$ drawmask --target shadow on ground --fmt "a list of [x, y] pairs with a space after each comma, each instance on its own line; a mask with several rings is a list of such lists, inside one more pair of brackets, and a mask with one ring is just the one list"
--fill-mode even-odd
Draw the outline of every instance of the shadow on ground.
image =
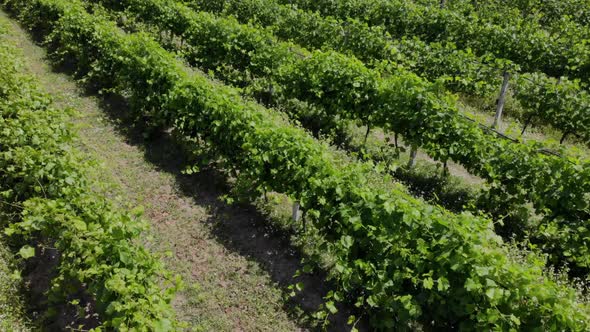
[[[101, 107], [119, 133], [127, 139], [129, 144], [142, 147], [146, 160], [156, 166], [159, 171], [175, 175], [177, 187], [182, 194], [192, 198], [197, 205], [208, 207], [211, 217], [207, 220], [213, 236], [229, 250], [259, 263], [275, 283], [281, 287], [286, 297], [288, 292], [287, 287], [296, 282], [303, 282], [305, 286], [301, 293], [289, 300], [285, 300], [284, 309], [300, 321], [309, 321], [309, 315], [317, 309], [323, 301], [323, 297], [329, 290], [329, 286], [325, 280], [325, 276], [322, 272], [293, 278], [294, 273], [302, 268], [300, 251], [290, 243], [290, 233], [276, 227], [269, 218], [261, 213], [253, 205], [229, 205], [219, 198], [229, 193], [231, 189], [227, 178], [222, 171], [213, 167], [207, 167], [194, 175], [185, 175], [182, 170], [190, 163], [180, 144], [168, 134], [163, 132], [146, 139], [143, 134], [146, 130], [127, 117], [127, 106], [124, 99], [111, 95], [101, 100]], [[342, 307], [341, 312], [330, 318], [331, 323], [328, 329], [335, 331], [350, 330], [347, 320], [351, 310]], [[303, 309], [307, 318], [297, 313], [296, 307]], [[364, 322], [357, 325], [360, 330], [366, 330]], [[63, 67], [55, 70], [64, 71]], [[305, 328], [313, 328], [306, 324]]]

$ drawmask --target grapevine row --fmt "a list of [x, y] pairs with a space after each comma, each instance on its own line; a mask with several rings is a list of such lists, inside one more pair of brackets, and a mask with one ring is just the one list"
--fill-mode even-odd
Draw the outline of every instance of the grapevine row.
[[[3, 39], [0, 54], [0, 187], [3, 213], [18, 215], [4, 232], [10, 235], [16, 235], [33, 242], [39, 239], [53, 239], [51, 245], [59, 251], [61, 258], [52, 281], [49, 299], [73, 300], [76, 284], [95, 299], [97, 311], [100, 315], [103, 329], [129, 329], [146, 330], [153, 327], [160, 327], [162, 331], [172, 330], [176, 326], [170, 304], [176, 285], [164, 290], [160, 285], [162, 277], [171, 279], [156, 258], [136, 242], [145, 224], [139, 221], [137, 213], [121, 212], [93, 190], [98, 184], [89, 180], [86, 173], [92, 171], [85, 156], [75, 150], [72, 142], [73, 134], [68, 124], [70, 112], [53, 108], [49, 97], [38, 90], [35, 80], [22, 72], [21, 53]], [[27, 245], [20, 252], [26, 259], [36, 254], [34, 248]]]
[[[590, 24], [590, 4], [584, 0], [489, 0], [475, 3], [471, 0], [447, 0], [444, 6], [455, 11], [459, 11], [466, 14], [473, 13], [480, 15], [482, 10], [488, 15], [503, 22], [507, 20], [529, 19], [533, 19], [541, 25], [547, 27], [552, 31], [556, 31], [564, 23], [571, 27], [571, 22], [582, 28]], [[420, 3], [433, 6], [440, 6], [440, 0], [421, 0]], [[499, 17], [502, 15], [508, 15], [508, 17]]]
[[[277, 41], [266, 31], [238, 24], [235, 20], [219, 18], [204, 12], [196, 13], [171, 0], [124, 0], [110, 5], [127, 7], [129, 16], [148, 21], [171, 30], [175, 34], [184, 38], [186, 47], [181, 53], [192, 63], [209, 70], [224, 68], [217, 73], [240, 87], [246, 84], [262, 87], [265, 91], [272, 85], [275, 98], [295, 98], [321, 107], [330, 116], [358, 120], [372, 128], [379, 127], [401, 134], [411, 145], [423, 147], [434, 159], [445, 161], [451, 159], [465, 166], [469, 171], [486, 179], [492, 186], [491, 194], [499, 201], [517, 206], [532, 202], [539, 214], [546, 214], [546, 219], [537, 227], [541, 245], [551, 254], [553, 263], [559, 264], [565, 261], [581, 267], [588, 267], [590, 263], [582, 229], [588, 227], [589, 216], [587, 195], [590, 191], [590, 168], [558, 157], [539, 155], [535, 146], [515, 144], [487, 135], [475, 124], [459, 116], [452, 98], [433, 85], [403, 71], [399, 71], [393, 76], [384, 79], [376, 71], [368, 69], [356, 60], [330, 51], [309, 52], [294, 45]], [[232, 71], [250, 73], [241, 77]], [[227, 67], [234, 69], [228, 73], [223, 72]], [[251, 75], [258, 78], [251, 82]]]
[[323, 0], [278, 0], [284, 4], [294, 4], [304, 9], [317, 11], [326, 16], [333, 16], [341, 19], [356, 18], [373, 26], [381, 26], [394, 37], [410, 36], [415, 35], [427, 41], [451, 41], [464, 49], [471, 48], [478, 54], [490, 53], [503, 58], [510, 59], [521, 66], [525, 71], [540, 71], [556, 77], [567, 76], [587, 80], [590, 73], [590, 52], [586, 41], [573, 35], [549, 35], [536, 25], [525, 22], [520, 26], [503, 27], [478, 20], [476, 16], [466, 17], [448, 10], [424, 6], [411, 2], [400, 0], [345, 0], [341, 1]]
[[[6, 331], [13, 330], [24, 331], [31, 328], [31, 321], [26, 317], [23, 298], [21, 291], [20, 282], [13, 277], [15, 274], [20, 275], [22, 271], [22, 267], [18, 265], [13, 252], [8, 245], [7, 240], [4, 236], [0, 236], [0, 330]], [[10, 61], [18, 55], [5, 39], [5, 35], [9, 29], [3, 20], [0, 24], [0, 86], [3, 88], [0, 91], [0, 105], [3, 103], [3, 99], [8, 95], [8, 83], [13, 75], [13, 72], [7, 75], [11, 66], [14, 68], [15, 63]], [[5, 205], [0, 201], [0, 229], [3, 229], [7, 220], [11, 219], [5, 215]], [[2, 119], [2, 109], [2, 105], [0, 108], [0, 119]], [[0, 147], [0, 154], [3, 152]]]
[[[568, 41], [573, 44], [578, 43], [583, 43], [587, 46], [587, 41], [590, 37], [590, 27], [586, 24], [579, 24], [575, 17], [579, 13], [581, 8], [574, 9], [557, 17], [549, 17], [542, 12], [542, 8], [534, 8], [535, 4], [531, 4], [525, 8], [516, 1], [512, 3], [493, 1], [483, 4], [482, 3], [476, 4], [461, 0], [465, 8], [463, 12], [464, 17], [468, 17], [472, 16], [476, 17], [481, 21], [489, 22], [507, 29], [512, 29], [524, 26], [528, 26], [539, 31], [544, 31], [551, 36], [553, 40], [559, 39]], [[548, 3], [551, 1], [540, 1], [543, 3]], [[565, 3], [563, 7], [568, 7]], [[587, 78], [581, 78], [587, 81]], [[588, 7], [588, 3], [584, 6]]]
[[518, 8], [524, 14], [531, 11], [538, 11], [543, 14], [542, 19], [548, 24], [562, 19], [566, 16], [573, 21], [583, 26], [587, 26], [590, 25], [590, 4], [584, 0], [532, 0], [503, 1], [502, 2]]
[[448, 90], [480, 96], [489, 96], [497, 93], [501, 82], [501, 72], [506, 69], [513, 74], [511, 88], [515, 93], [515, 97], [526, 109], [523, 119], [528, 123], [532, 120], [553, 126], [565, 135], [575, 134], [586, 143], [590, 143], [590, 114], [587, 110], [590, 103], [590, 94], [577, 82], [564, 78], [556, 79], [540, 73], [520, 73], [518, 66], [506, 60], [495, 58], [491, 55], [477, 56], [469, 51], [460, 50], [452, 43], [426, 43], [416, 38], [394, 41], [378, 28], [371, 28], [355, 20], [342, 21], [332, 18], [325, 18], [316, 13], [307, 12], [280, 5], [276, 1], [242, 0], [209, 1], [191, 0], [190, 4], [197, 8], [212, 12], [235, 16], [242, 22], [254, 22], [271, 28], [278, 37], [294, 41], [304, 46], [319, 49], [331, 48], [347, 54], [351, 53], [370, 66], [375, 66], [375, 60], [389, 60], [393, 66], [401, 65], [432, 81], [441, 79]]
[[589, 327], [587, 305], [579, 303], [573, 290], [544, 278], [533, 256], [523, 263], [508, 257], [507, 250], [492, 230], [491, 222], [467, 214], [453, 215], [415, 199], [398, 189], [384, 189], [367, 181], [372, 173], [369, 166], [347, 161], [339, 154], [313, 139], [304, 131], [293, 126], [277, 114], [254, 103], [242, 100], [237, 91], [211, 81], [197, 72], [189, 72], [155, 42], [144, 35], [125, 35], [112, 23], [97, 15], [89, 15], [78, 2], [69, 0], [11, 0], [29, 27], [50, 33], [49, 44], [55, 53], [74, 61], [80, 74], [86, 73], [98, 85], [126, 95], [134, 111], [173, 129], [182, 137], [199, 137], [209, 143], [234, 166], [240, 170], [239, 174], [273, 190], [298, 199], [313, 219], [314, 225], [326, 240], [335, 256], [333, 279], [340, 288], [333, 295], [335, 299], [342, 298], [344, 291], [360, 307], [366, 310], [375, 328], [401, 328], [412, 320], [417, 319], [435, 327], [488, 328], [542, 328], [553, 325], [560, 329], [581, 330]]

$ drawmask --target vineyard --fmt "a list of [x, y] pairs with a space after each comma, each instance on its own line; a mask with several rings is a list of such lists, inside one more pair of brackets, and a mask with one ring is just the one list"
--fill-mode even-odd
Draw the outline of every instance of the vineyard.
[[590, 329], [590, 302], [587, 289], [590, 271], [590, 5], [586, 1], [337, 0], [0, 0], [0, 100], [0, 330], [182, 331], [307, 330], [387, 331], [490, 330], [515, 331], [586, 331]]

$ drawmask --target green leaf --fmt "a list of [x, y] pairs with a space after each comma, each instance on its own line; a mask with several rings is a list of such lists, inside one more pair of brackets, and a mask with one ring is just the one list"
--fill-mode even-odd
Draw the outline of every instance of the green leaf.
[[473, 279], [469, 278], [468, 278], [465, 284], [465, 288], [467, 291], [471, 291], [476, 290], [481, 288], [481, 285], [475, 282]]
[[431, 278], [429, 277], [423, 280], [423, 286], [427, 289], [432, 289], [432, 288], [434, 284], [434, 280]]
[[75, 229], [79, 231], [85, 231], [87, 230], [87, 226], [85, 222], [83, 220], [77, 219], [73, 219], [71, 222]]
[[498, 293], [496, 288], [490, 288], [486, 290], [485, 294], [493, 301], [498, 294]]
[[143, 215], [145, 208], [141, 205], [135, 207], [129, 212], [133, 215], [138, 217], [142, 215]]
[[13, 280], [20, 280], [22, 279], [21, 272], [22, 271], [16, 270], [15, 270], [11, 273], [10, 278]]
[[4, 229], [4, 231], [5, 235], [10, 236], [16, 233], [15, 229], [11, 227]]
[[172, 324], [170, 320], [166, 319], [161, 319], [163, 320], [158, 321], [155, 326], [154, 329], [155, 332], [164, 332], [171, 331], [172, 329]]
[[438, 291], [445, 291], [450, 288], [450, 285], [448, 279], [444, 277], [440, 277], [437, 281], [437, 287]]
[[518, 326], [522, 325], [521, 324], [521, 322], [519, 318], [512, 314], [511, 316], [510, 314], [510, 317], [511, 321], [515, 323]]
[[26, 245], [19, 250], [19, 254], [22, 258], [27, 259], [31, 258], [35, 256], [35, 248], [28, 245]]
[[343, 246], [347, 249], [348, 249], [353, 245], [354, 239], [350, 236], [346, 235], [341, 238], [341, 242]]
[[329, 313], [335, 314], [339, 311], [338, 310], [335, 306], [333, 301], [329, 301], [325, 303], [326, 308], [331, 312]]
[[119, 253], [119, 255], [120, 261], [126, 265], [129, 265], [133, 263], [133, 261], [131, 257], [127, 251], [121, 250]]
[[355, 320], [356, 322], [356, 317], [353, 315], [352, 315], [348, 317], [347, 324], [350, 325], [354, 324]]
[[303, 282], [299, 282], [295, 284], [295, 289], [300, 292], [304, 289], [304, 285]]

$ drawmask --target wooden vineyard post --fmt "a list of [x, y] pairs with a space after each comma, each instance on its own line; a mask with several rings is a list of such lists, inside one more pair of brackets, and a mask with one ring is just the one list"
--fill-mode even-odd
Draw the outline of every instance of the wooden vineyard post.
[[497, 129], [500, 123], [503, 110], [505, 102], [505, 99], [509, 81], [509, 76], [510, 76], [507, 70], [505, 70], [503, 76], [503, 81], [501, 89], [499, 99], [498, 97], [496, 112], [494, 120], [492, 127], [493, 129]]
[[408, 168], [411, 169], [415, 166], [415, 162], [417, 154], [417, 148], [414, 146], [412, 146], [410, 153], [410, 158], [408, 162]]
[[450, 175], [450, 171], [448, 165], [448, 161], [446, 161], [443, 163], [443, 167], [442, 174], [444, 176], [448, 176]]
[[569, 132], [567, 131], [565, 131], [562, 136], [560, 140], [560, 144], [563, 144], [565, 140], [569, 134]]
[[370, 133], [371, 128], [370, 125], [367, 125], [366, 134], [365, 132], [363, 147], [366, 147], [367, 142], [368, 138], [368, 137]]
[[300, 201], [296, 201], [293, 203], [292, 212], [292, 218], [294, 222], [297, 222], [302, 221], [303, 231], [306, 232], [307, 228], [305, 216], [304, 212], [301, 210]]
[[272, 83], [273, 82], [269, 82], [268, 85], [267, 98], [267, 103], [266, 105], [270, 107], [273, 103], [274, 97], [274, 87]]
[[298, 222], [301, 218], [301, 214], [300, 203], [299, 201], [295, 201], [293, 205], [292, 212], [292, 217], [293, 221]]
[[525, 123], [521, 132], [521, 136], [524, 135], [525, 132], [528, 126], [532, 120], [534, 115], [535, 114], [531, 114], [527, 119], [525, 122]]

